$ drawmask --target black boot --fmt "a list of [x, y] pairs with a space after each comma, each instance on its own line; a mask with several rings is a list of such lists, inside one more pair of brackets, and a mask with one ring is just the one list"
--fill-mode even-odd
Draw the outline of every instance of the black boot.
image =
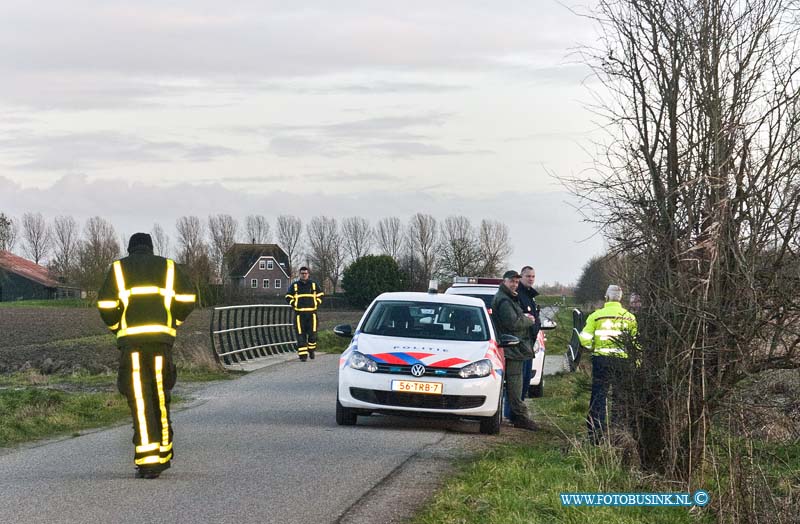
[[159, 477], [162, 470], [160, 467], [148, 467], [138, 466], [136, 472], [136, 478], [150, 479], [154, 479]]
[[536, 425], [534, 421], [528, 418], [521, 418], [514, 421], [513, 426], [516, 428], [524, 429], [532, 431], [536, 431], [540, 428]]

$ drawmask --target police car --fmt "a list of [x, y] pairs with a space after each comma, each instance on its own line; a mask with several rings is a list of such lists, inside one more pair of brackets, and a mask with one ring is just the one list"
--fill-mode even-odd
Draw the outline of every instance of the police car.
[[434, 293], [397, 292], [382, 294], [373, 301], [354, 330], [349, 324], [334, 327], [336, 335], [353, 338], [339, 360], [338, 391], [336, 406], [336, 420], [339, 425], [355, 425], [358, 417], [378, 413], [448, 416], [479, 420], [481, 433], [499, 434], [502, 412], [502, 389], [504, 366], [502, 348], [520, 343], [518, 338], [508, 335], [498, 339], [483, 301], [475, 298]]
[[[466, 277], [455, 277], [453, 285], [445, 291], [445, 294], [474, 297], [482, 300], [490, 314], [492, 302], [502, 280], [498, 278]], [[543, 397], [544, 380], [543, 376], [545, 356], [545, 346], [546, 338], [544, 334], [544, 330], [551, 330], [557, 327], [556, 322], [541, 316], [541, 329], [538, 334], [534, 349], [534, 358], [532, 364], [532, 374], [529, 386], [529, 397]]]

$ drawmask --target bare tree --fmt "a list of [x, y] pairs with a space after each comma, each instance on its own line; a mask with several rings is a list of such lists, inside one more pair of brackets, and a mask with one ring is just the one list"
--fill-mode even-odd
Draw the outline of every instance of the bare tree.
[[248, 215], [246, 218], [246, 223], [247, 241], [258, 244], [265, 244], [271, 242], [271, 231], [269, 221], [262, 215]]
[[154, 253], [159, 256], [168, 257], [170, 256], [170, 239], [167, 233], [159, 223], [154, 223], [151, 233], [154, 245]]
[[22, 221], [22, 228], [25, 254], [37, 264], [46, 256], [50, 249], [51, 241], [51, 236], [50, 231], [44, 218], [41, 213], [24, 213]]
[[342, 220], [341, 234], [346, 252], [351, 262], [356, 260], [369, 253], [372, 245], [373, 233], [368, 220], [361, 217], [349, 217]]
[[508, 262], [508, 258], [513, 251], [510, 243], [508, 226], [502, 222], [484, 219], [482, 220], [479, 232], [479, 256], [482, 266], [478, 272], [483, 276], [500, 276], [504, 270]]
[[344, 250], [342, 246], [342, 241], [336, 219], [323, 216], [318, 216], [312, 218], [307, 226], [306, 231], [309, 243], [309, 256], [313, 271], [317, 272], [330, 282], [331, 290], [335, 292], [344, 262]]
[[281, 248], [287, 253], [291, 268], [291, 275], [296, 274], [299, 242], [302, 234], [302, 223], [300, 219], [291, 215], [280, 215], [277, 219], [277, 232], [278, 242]]
[[199, 296], [199, 301], [201, 305], [205, 303], [205, 290], [210, 282], [214, 273], [214, 269], [209, 252], [209, 248], [204, 240], [205, 232], [202, 223], [197, 216], [181, 216], [176, 223], [178, 250], [177, 262], [184, 264], [188, 275]]
[[54, 256], [51, 265], [56, 274], [68, 280], [74, 277], [80, 246], [80, 238], [78, 225], [75, 219], [70, 216], [57, 216], [54, 220], [52, 229], [53, 247]]
[[480, 262], [480, 244], [476, 233], [469, 219], [464, 216], [448, 216], [441, 225], [440, 231], [441, 239], [441, 246], [438, 265], [440, 272], [448, 276], [463, 276], [475, 274], [479, 270]]
[[399, 260], [404, 244], [404, 233], [401, 221], [398, 217], [385, 217], [378, 221], [374, 234], [378, 247], [381, 252], [390, 256], [396, 260]]
[[215, 268], [215, 271], [219, 278], [225, 278], [226, 269], [225, 266], [225, 254], [235, 242], [238, 228], [238, 223], [232, 216], [225, 214], [211, 215], [208, 219], [211, 251], [211, 258]]
[[[611, 139], [596, 176], [573, 181], [576, 192], [583, 197], [587, 219], [596, 221], [621, 261], [616, 278], [643, 298], [639, 318], [643, 365], [633, 372], [632, 399], [639, 401], [635, 429], [645, 467], [660, 468], [693, 485], [703, 485], [707, 471], [722, 469], [738, 478], [723, 511], [728, 522], [762, 522], [776, 517], [756, 514], [770, 505], [750, 504], [762, 495], [751, 490], [762, 481], [762, 471], [745, 471], [747, 461], [716, 464], [739, 454], [733, 450], [717, 456], [712, 428], [720, 419], [736, 425], [747, 419], [737, 404], [728, 402], [741, 379], [766, 369], [800, 367], [800, 279], [798, 273], [800, 226], [800, 55], [797, 51], [796, 0], [600, 0], [597, 20], [604, 33], [599, 50], [587, 50], [588, 58], [608, 92], [597, 109], [607, 124]], [[729, 427], [730, 434], [746, 435], [745, 427]], [[719, 417], [721, 410], [730, 410], [731, 416]]]
[[10, 217], [0, 212], [0, 251], [11, 251], [16, 241], [18, 228], [16, 222]]
[[99, 216], [95, 216], [88, 219], [84, 227], [83, 236], [78, 255], [78, 281], [82, 288], [92, 293], [99, 289], [111, 263], [120, 256], [121, 249], [116, 232], [112, 224]]
[[439, 247], [437, 221], [432, 215], [417, 213], [411, 217], [407, 229], [407, 253], [419, 262], [411, 267], [418, 267], [419, 271], [410, 276], [412, 289], [425, 289], [430, 279], [436, 270], [437, 252]]

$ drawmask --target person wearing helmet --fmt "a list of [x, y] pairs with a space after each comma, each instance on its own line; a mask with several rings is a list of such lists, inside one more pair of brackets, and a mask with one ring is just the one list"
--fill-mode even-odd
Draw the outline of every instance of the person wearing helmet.
[[[625, 349], [633, 340], [637, 332], [637, 322], [635, 316], [621, 306], [622, 290], [619, 285], [610, 285], [605, 294], [605, 303], [603, 307], [589, 315], [579, 337], [581, 345], [592, 352], [592, 389], [587, 423], [590, 441], [598, 444], [607, 432], [607, 400], [610, 389], [613, 396], [615, 392], [613, 385], [618, 382], [624, 370], [624, 366], [629, 356]], [[614, 401], [612, 397], [612, 413], [619, 413], [619, 406], [613, 406]]]

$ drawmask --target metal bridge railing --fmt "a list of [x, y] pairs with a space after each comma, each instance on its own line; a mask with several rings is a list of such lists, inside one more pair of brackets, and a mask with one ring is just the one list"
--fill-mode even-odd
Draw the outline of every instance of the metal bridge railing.
[[210, 331], [212, 346], [218, 362], [228, 365], [278, 354], [296, 351], [296, 335], [294, 329], [292, 308], [287, 305], [244, 305], [238, 306], [215, 307], [212, 313]]

